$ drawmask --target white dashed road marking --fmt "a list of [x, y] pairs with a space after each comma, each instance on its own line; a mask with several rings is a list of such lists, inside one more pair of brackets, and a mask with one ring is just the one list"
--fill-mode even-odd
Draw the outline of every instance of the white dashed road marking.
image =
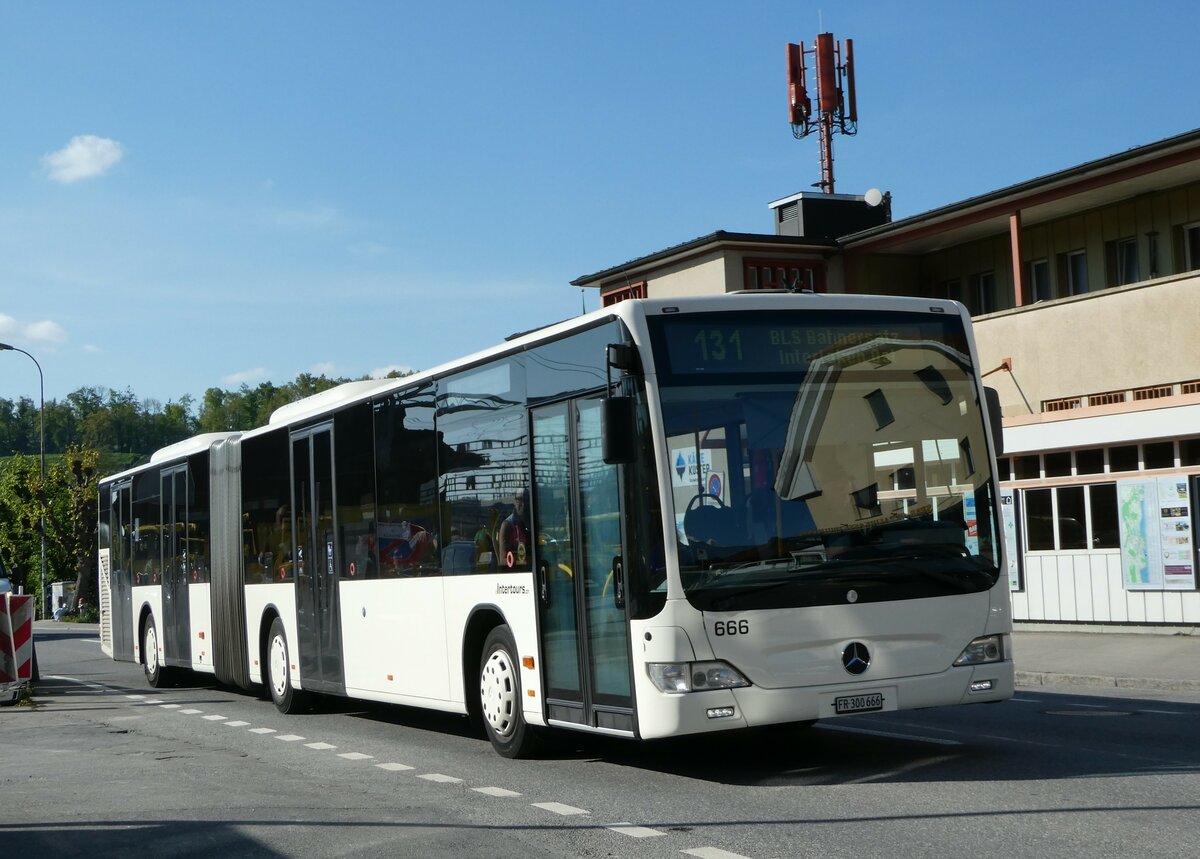
[[689, 849], [682, 851], [684, 854], [696, 857], [699, 859], [749, 859], [747, 857], [718, 848], [710, 847], [701, 847]]
[[[661, 837], [668, 833], [626, 822], [606, 824], [608, 830], [633, 838]], [[205, 711], [195, 708], [184, 708], [181, 704], [150, 700], [143, 694], [126, 694], [132, 706], [151, 705], [173, 710], [185, 715], [202, 715]], [[748, 859], [741, 855], [713, 847], [690, 848], [681, 852], [697, 859]], [[590, 815], [590, 811], [563, 803], [551, 802], [532, 803], [532, 806], [562, 816]], [[835, 729], [950, 745], [961, 745], [953, 741], [836, 726], [830, 726]], [[496, 786], [472, 787], [474, 792], [497, 798], [510, 798], [523, 796], [519, 792]], [[248, 729], [252, 733], [264, 736], [274, 734], [276, 739], [286, 742], [302, 742], [307, 738], [293, 734], [278, 734], [275, 728], [258, 727]], [[440, 773], [425, 773], [417, 777], [431, 782], [447, 784], [462, 784], [464, 779]], [[243, 720], [229, 720], [225, 715], [211, 714], [202, 716], [206, 721], [221, 722], [228, 727], [245, 727], [251, 723]], [[397, 761], [374, 764], [376, 768], [391, 772], [413, 771], [414, 767]], [[374, 756], [357, 752], [345, 752], [337, 756], [351, 761], [374, 760]], [[313, 750], [334, 750], [337, 746], [323, 742], [311, 742], [304, 745]], [[83, 683], [72, 678], [54, 678], [76, 682], [98, 691], [115, 691], [99, 685]]]
[[616, 823], [608, 826], [607, 828], [615, 832], [636, 838], [643, 838], [661, 836], [665, 836], [666, 833], [645, 827], [637, 826], [627, 823]]
[[589, 811], [572, 806], [557, 802], [547, 802], [543, 803], [533, 803], [532, 806], [564, 816], [575, 815], [590, 814]]
[[419, 778], [433, 782], [444, 783], [461, 783], [463, 779], [438, 773], [430, 773], [418, 776]]

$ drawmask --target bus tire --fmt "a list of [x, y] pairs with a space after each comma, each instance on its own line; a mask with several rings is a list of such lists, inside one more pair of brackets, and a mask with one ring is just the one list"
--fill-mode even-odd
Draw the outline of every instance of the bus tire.
[[516, 646], [508, 625], [494, 627], [485, 640], [481, 654], [479, 676], [480, 702], [484, 725], [489, 739], [497, 752], [505, 758], [521, 758], [531, 756], [536, 750], [537, 738], [533, 729], [525, 722], [522, 712], [520, 666], [516, 656]]
[[268, 633], [266, 661], [266, 685], [276, 708], [283, 714], [292, 714], [303, 710], [307, 698], [306, 694], [293, 688], [291, 680], [290, 652], [284, 625], [281, 619], [276, 616]]
[[158, 650], [157, 631], [152, 614], [147, 614], [143, 620], [141, 632], [141, 647], [142, 661], [145, 677], [148, 685], [154, 688], [160, 688], [166, 685], [169, 672], [165, 665], [160, 661]]

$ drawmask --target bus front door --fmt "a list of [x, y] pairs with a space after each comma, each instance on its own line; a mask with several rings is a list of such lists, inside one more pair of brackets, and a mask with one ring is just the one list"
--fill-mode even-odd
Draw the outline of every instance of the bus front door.
[[191, 636], [186, 553], [187, 466], [162, 473], [160, 478], [162, 577], [162, 636], [165, 664], [172, 666], [191, 667], [190, 640]]
[[299, 665], [303, 688], [323, 692], [345, 694], [341, 651], [337, 574], [338, 567], [335, 561], [335, 518], [331, 424], [325, 424], [291, 434], [293, 559], [295, 567]]
[[532, 411], [534, 494], [534, 521], [536, 525], [536, 564], [543, 679], [549, 721], [623, 732], [634, 732], [628, 617], [624, 599], [621, 524], [617, 468], [603, 462], [601, 444], [601, 399], [581, 399], [538, 408]]

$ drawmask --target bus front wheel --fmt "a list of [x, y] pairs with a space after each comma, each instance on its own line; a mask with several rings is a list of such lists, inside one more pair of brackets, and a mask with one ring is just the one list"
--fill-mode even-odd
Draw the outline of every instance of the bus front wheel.
[[141, 642], [141, 648], [144, 673], [148, 685], [154, 688], [159, 688], [166, 685], [167, 669], [160, 659], [158, 648], [157, 631], [153, 616], [148, 613], [142, 623]]
[[537, 738], [532, 728], [525, 722], [522, 712], [520, 669], [516, 656], [516, 648], [509, 626], [501, 625], [491, 631], [485, 641], [481, 656], [479, 677], [480, 701], [484, 724], [490, 741], [498, 753], [507, 758], [519, 758], [531, 756], [536, 748]]
[[281, 618], [274, 618], [268, 637], [266, 666], [267, 670], [267, 685], [273, 702], [280, 713], [289, 714], [298, 712], [304, 707], [306, 694], [293, 688], [291, 674], [290, 652], [285, 628]]

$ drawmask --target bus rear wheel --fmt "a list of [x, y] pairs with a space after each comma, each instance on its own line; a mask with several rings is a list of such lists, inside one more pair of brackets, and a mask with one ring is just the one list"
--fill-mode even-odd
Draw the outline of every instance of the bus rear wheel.
[[292, 714], [304, 709], [307, 699], [307, 694], [293, 688], [291, 674], [290, 654], [285, 627], [280, 618], [274, 618], [268, 637], [266, 658], [267, 686], [274, 704], [281, 713]]
[[538, 739], [533, 729], [525, 722], [522, 711], [520, 667], [516, 657], [516, 647], [509, 626], [503, 624], [493, 629], [486, 638], [481, 655], [479, 676], [480, 702], [484, 725], [490, 741], [497, 752], [505, 758], [521, 758], [531, 756], [536, 750]]

